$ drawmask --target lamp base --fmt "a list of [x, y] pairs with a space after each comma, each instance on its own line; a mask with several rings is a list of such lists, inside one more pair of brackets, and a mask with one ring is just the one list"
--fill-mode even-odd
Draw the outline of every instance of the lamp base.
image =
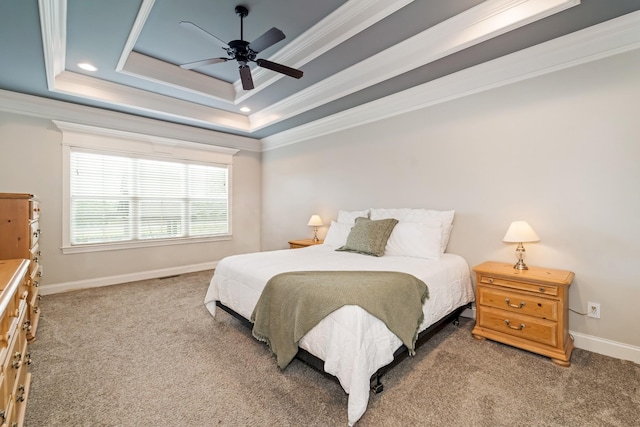
[[529, 269], [522, 259], [518, 259], [520, 260], [515, 264], [513, 268], [519, 270], [527, 270]]
[[525, 249], [522, 243], [519, 243], [518, 247], [516, 249], [516, 254], [518, 258], [518, 262], [514, 265], [514, 269], [521, 270], [528, 270], [528, 268], [524, 262]]

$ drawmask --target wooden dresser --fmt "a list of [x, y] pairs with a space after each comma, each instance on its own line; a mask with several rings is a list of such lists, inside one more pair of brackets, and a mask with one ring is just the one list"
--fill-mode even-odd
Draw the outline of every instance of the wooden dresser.
[[568, 328], [569, 287], [573, 280], [575, 274], [569, 271], [532, 267], [527, 270], [515, 270], [512, 264], [493, 262], [486, 262], [473, 268], [477, 276], [476, 285], [476, 325], [471, 334], [477, 339], [489, 339], [497, 341], [549, 357], [555, 364], [566, 367], [570, 366], [571, 353], [574, 347], [573, 340], [569, 335]]
[[27, 316], [28, 306], [27, 302], [30, 261], [22, 259], [0, 260], [0, 336], [0, 408], [0, 426], [19, 427], [23, 425], [31, 381], [31, 375], [29, 367], [31, 363], [30, 355], [28, 351], [27, 334], [28, 323]]
[[40, 232], [39, 218], [41, 213], [38, 198], [31, 194], [17, 193], [0, 193], [0, 260], [9, 259], [27, 259], [31, 261], [29, 265], [28, 284], [27, 288], [28, 292], [27, 305], [28, 303], [27, 320], [28, 324], [27, 335], [28, 341], [35, 340], [40, 313], [39, 302], [39, 286], [42, 274], [41, 253], [39, 244]]

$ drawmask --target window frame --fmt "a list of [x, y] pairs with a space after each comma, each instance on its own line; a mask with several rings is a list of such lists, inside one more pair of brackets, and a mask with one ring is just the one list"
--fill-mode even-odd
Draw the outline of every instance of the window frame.
[[[63, 134], [62, 143], [62, 194], [62, 253], [67, 254], [128, 249], [231, 240], [233, 227], [232, 219], [233, 205], [232, 163], [233, 157], [239, 150], [235, 149], [147, 135], [58, 121], [53, 121]], [[143, 240], [135, 239], [131, 241], [84, 244], [71, 244], [71, 208], [70, 185], [71, 152], [74, 148], [85, 151], [91, 151], [122, 156], [195, 163], [217, 166], [226, 166], [228, 175], [228, 233], [214, 236], [188, 237]]]

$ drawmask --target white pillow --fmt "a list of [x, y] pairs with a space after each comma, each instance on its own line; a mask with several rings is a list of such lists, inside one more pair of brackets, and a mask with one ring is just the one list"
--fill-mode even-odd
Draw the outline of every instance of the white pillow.
[[359, 211], [346, 211], [340, 210], [338, 213], [338, 217], [337, 222], [345, 224], [354, 225], [356, 218], [361, 217], [369, 218], [369, 209]]
[[402, 256], [432, 259], [438, 259], [441, 254], [441, 241], [442, 231], [440, 226], [433, 227], [423, 223], [399, 222], [394, 228], [385, 248], [385, 255], [396, 256]]
[[450, 236], [455, 210], [444, 211], [421, 209], [399, 208], [401, 209], [382, 209], [370, 208], [370, 216], [372, 220], [391, 218], [397, 218], [399, 222], [422, 223], [432, 227], [440, 226], [442, 233], [440, 243], [441, 253], [445, 253]]
[[324, 245], [328, 245], [334, 247], [341, 247], [345, 245], [349, 234], [353, 225], [331, 221], [331, 224], [328, 230], [323, 243]]
[[[375, 220], [383, 219], [394, 218], [401, 222], [405, 221], [405, 216], [412, 210], [408, 208], [390, 209], [380, 208], [382, 209], [374, 208], [369, 209], [370, 213], [370, 219]], [[421, 222], [419, 221], [412, 221], [415, 222]]]

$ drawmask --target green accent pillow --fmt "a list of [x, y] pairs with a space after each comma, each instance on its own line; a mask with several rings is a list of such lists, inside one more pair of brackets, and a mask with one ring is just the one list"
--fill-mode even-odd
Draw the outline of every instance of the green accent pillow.
[[347, 238], [346, 244], [335, 250], [352, 252], [380, 257], [384, 254], [387, 241], [398, 221], [393, 218], [378, 220], [372, 220], [362, 217], [358, 217]]

